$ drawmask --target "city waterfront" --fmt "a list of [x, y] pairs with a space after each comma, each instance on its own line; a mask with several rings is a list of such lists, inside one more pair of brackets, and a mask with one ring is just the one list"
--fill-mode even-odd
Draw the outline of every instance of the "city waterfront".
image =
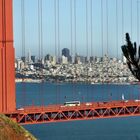
[[[85, 84], [57, 83], [21, 83], [17, 83], [17, 107], [28, 105], [46, 105], [50, 104], [63, 103], [67, 101], [78, 100], [82, 102], [104, 101], [117, 100], [122, 100], [122, 94], [124, 94], [125, 100], [132, 99], [139, 99], [139, 85], [113, 85], [107, 84], [101, 85], [102, 84], [97, 84], [91, 85]], [[139, 131], [140, 127], [139, 123], [140, 121], [140, 117], [131, 117], [127, 118], [107, 119], [101, 119], [89, 121], [78, 121], [62, 123], [58, 123], [33, 125], [24, 126], [39, 139], [44, 140], [48, 139], [51, 140], [55, 140], [59, 139], [64, 140], [66, 139], [71, 140], [71, 139], [76, 140], [80, 139], [80, 140], [84, 139], [115, 140], [121, 139], [126, 140], [137, 140], [140, 138]], [[41, 95], [40, 93], [40, 89], [43, 89]]]
[[15, 65], [16, 75], [16, 82], [37, 82], [41, 81], [54, 82], [69, 82], [98, 83], [124, 83], [136, 81], [136, 80], [128, 68], [126, 61], [123, 56], [123, 60], [113, 57], [115, 58], [110, 58], [106, 55], [103, 57], [91, 57], [95, 59], [91, 60], [86, 60], [87, 57], [84, 57], [86, 61], [80, 61], [80, 57], [76, 56], [79, 58], [79, 61], [65, 63], [60, 62], [55, 64], [49, 60], [45, 59], [46, 57], [41, 60], [43, 61], [37, 60], [37, 62], [31, 61], [30, 59], [26, 61], [26, 62], [21, 59], [16, 59]]

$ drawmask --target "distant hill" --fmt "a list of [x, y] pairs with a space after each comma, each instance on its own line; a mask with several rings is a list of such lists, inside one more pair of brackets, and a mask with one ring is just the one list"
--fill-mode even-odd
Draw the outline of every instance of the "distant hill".
[[2, 114], [0, 114], [0, 140], [38, 140], [26, 130], [21, 126], [14, 122], [4, 115]]

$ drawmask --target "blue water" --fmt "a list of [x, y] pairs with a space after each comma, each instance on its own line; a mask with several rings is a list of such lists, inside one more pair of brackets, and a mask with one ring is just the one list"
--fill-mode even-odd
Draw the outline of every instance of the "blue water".
[[[16, 87], [17, 87], [17, 107], [29, 105], [46, 105], [50, 104], [63, 103], [66, 101], [78, 100], [82, 102], [99, 101], [120, 100], [123, 93], [126, 100], [131, 99], [138, 99], [140, 94], [140, 87], [137, 85], [98, 85], [76, 84], [72, 84], [68, 83], [62, 84], [49, 83], [37, 84], [33, 84], [29, 83], [25, 84], [18, 83]], [[104, 119], [85, 121], [79, 121], [55, 123], [46, 124], [32, 125], [23, 126], [27, 129], [40, 140], [97, 140], [140, 140], [140, 117], [127, 117], [125, 118]]]

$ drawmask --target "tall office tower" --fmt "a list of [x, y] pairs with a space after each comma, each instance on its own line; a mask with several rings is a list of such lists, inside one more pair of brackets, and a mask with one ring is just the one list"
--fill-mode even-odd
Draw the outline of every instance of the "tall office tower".
[[68, 62], [71, 62], [72, 60], [71, 56], [70, 55], [70, 50], [68, 48], [64, 48], [63, 50], [62, 48], [62, 56], [64, 56], [68, 58]]

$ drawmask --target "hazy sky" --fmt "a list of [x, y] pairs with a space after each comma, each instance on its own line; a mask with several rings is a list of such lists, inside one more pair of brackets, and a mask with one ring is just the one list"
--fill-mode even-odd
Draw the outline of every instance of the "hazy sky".
[[[137, 9], [140, 5], [137, 6], [137, 0], [92, 0], [87, 0], [87, 6], [88, 10], [87, 14], [87, 18], [86, 17], [86, 0], [61, 0], [56, 0], [57, 4], [59, 2], [59, 30], [60, 46], [60, 50], [65, 47], [69, 48], [71, 51], [71, 22], [70, 5], [71, 1], [72, 1], [72, 31], [73, 35], [72, 40], [72, 46], [73, 54], [77, 53], [81, 55], [91, 55], [96, 56], [108, 53], [111, 56], [116, 56], [121, 54], [121, 48], [120, 50], [122, 44], [125, 39], [125, 33], [129, 32], [132, 36], [133, 41], [138, 41], [139, 32], [138, 31], [139, 26], [138, 25], [140, 22], [137, 18], [140, 14]], [[24, 0], [25, 4], [25, 42], [26, 54], [29, 50], [32, 55], [39, 55], [39, 48], [38, 19], [38, 0]], [[42, 30], [43, 30], [42, 34], [43, 54], [49, 53], [53, 55], [55, 54], [55, 29], [54, 4], [55, 0], [46, 0], [42, 0]], [[14, 9], [14, 43], [16, 51], [16, 57], [21, 56], [22, 52], [22, 33], [21, 22], [23, 18], [21, 15], [21, 0], [12, 0], [14, 1], [13, 5]], [[76, 1], [76, 53], [75, 50], [75, 38], [74, 1]], [[91, 1], [92, 1], [92, 32], [91, 29]], [[56, 43], [58, 46], [58, 33], [57, 31], [56, 39]], [[91, 31], [92, 33], [92, 40], [93, 44], [91, 47]], [[101, 10], [101, 1], [103, 2], [103, 9]], [[122, 1], [123, 1], [123, 8], [123, 13], [122, 11]], [[58, 22], [58, 15], [55, 17]], [[57, 21], [57, 30], [58, 32], [58, 23]], [[88, 24], [88, 30], [85, 29]], [[103, 10], [103, 17], [102, 14], [102, 10]], [[109, 2], [107, 6], [107, 1]], [[87, 20], [87, 25], [86, 22], [86, 18]]]

